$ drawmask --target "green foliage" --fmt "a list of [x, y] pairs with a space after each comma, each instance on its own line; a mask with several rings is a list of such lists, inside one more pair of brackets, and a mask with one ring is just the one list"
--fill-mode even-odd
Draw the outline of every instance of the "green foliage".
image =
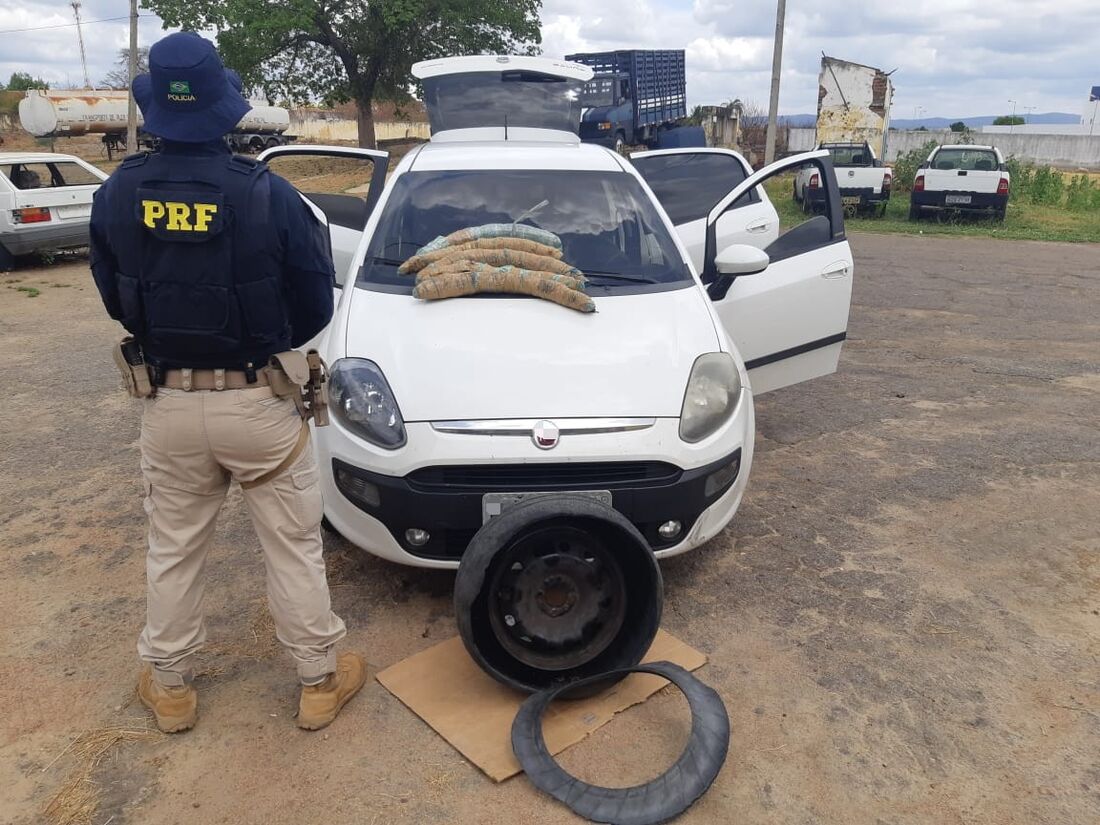
[[29, 73], [23, 72], [13, 72], [6, 87], [8, 91], [25, 91], [31, 89], [49, 89], [49, 84], [40, 78], [34, 78]]
[[240, 72], [246, 86], [261, 86], [268, 99], [287, 99], [297, 102], [334, 102], [354, 100], [360, 111], [361, 145], [373, 145], [374, 137], [369, 104], [375, 99], [400, 102], [409, 98], [412, 64], [420, 60], [452, 55], [490, 53], [535, 53], [542, 38], [538, 16], [542, 0], [387, 0], [383, 2], [360, 0], [147, 0], [142, 4], [159, 15], [166, 25], [195, 30], [218, 29], [218, 47], [226, 63]]
[[920, 147], [901, 154], [897, 158], [892, 165], [894, 171], [893, 182], [894, 191], [911, 191], [917, 171], [931, 153], [940, 143], [936, 140], [928, 140]]
[[1022, 125], [1026, 123], [1025, 118], [1017, 115], [1005, 115], [997, 117], [994, 121], [992, 125], [1000, 126], [1007, 125]]
[[965, 132], [969, 130], [965, 123], [961, 121], [958, 121], [951, 124], [949, 128], [953, 132]]
[[1086, 174], [1075, 174], [1070, 176], [1051, 168], [1037, 166], [1010, 156], [1006, 161], [1006, 167], [1011, 176], [1011, 200], [1018, 203], [1026, 203], [1067, 209], [1076, 212], [1100, 212], [1100, 182]]
[[1062, 174], [1052, 168], [1042, 167], [1035, 170], [1030, 185], [1030, 199], [1032, 203], [1053, 206], [1061, 205], [1065, 187]]
[[1100, 210], [1100, 184], [1094, 179], [1086, 175], [1082, 174], [1073, 176], [1066, 188], [1066, 205], [1068, 209], [1079, 212], [1093, 210]]

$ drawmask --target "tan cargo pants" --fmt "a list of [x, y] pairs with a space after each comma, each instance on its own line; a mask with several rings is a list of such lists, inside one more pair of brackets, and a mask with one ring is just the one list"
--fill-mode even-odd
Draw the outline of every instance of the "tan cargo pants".
[[279, 640], [293, 656], [302, 683], [316, 683], [335, 670], [334, 644], [346, 634], [345, 624], [331, 610], [320, 533], [322, 504], [317, 465], [310, 444], [287, 470], [268, 481], [247, 489], [248, 484], [279, 465], [289, 454], [301, 434], [302, 422], [291, 400], [274, 397], [267, 386], [240, 390], [190, 391], [159, 388], [155, 397], [145, 401], [140, 440], [145, 491], [144, 505], [149, 521], [147, 567], [147, 622], [138, 642], [139, 657], [153, 665], [156, 680], [166, 686], [189, 683], [193, 673], [193, 656], [206, 640], [203, 613], [205, 564], [217, 516], [232, 479], [245, 483], [241, 490], [264, 553], [268, 601]]

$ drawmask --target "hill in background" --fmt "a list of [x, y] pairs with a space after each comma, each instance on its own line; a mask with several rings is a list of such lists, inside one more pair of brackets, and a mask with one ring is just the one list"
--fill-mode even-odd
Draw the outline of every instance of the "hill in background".
[[[994, 120], [1001, 115], [990, 115], [986, 116], [962, 117], [927, 117], [916, 119], [894, 118], [891, 122], [891, 127], [897, 129], [917, 129], [923, 126], [930, 130], [948, 129], [951, 124], [960, 120], [971, 128], [992, 125]], [[1027, 124], [1080, 124], [1081, 115], [1059, 112], [1035, 113], [1027, 116]], [[812, 114], [797, 114], [779, 117], [781, 122], [792, 127], [814, 127], [817, 117]]]

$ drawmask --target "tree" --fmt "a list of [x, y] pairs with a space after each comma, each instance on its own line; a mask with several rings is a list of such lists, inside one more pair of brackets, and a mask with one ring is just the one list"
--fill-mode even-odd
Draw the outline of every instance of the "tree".
[[1012, 126], [1025, 124], [1025, 120], [1023, 117], [1015, 115], [998, 116], [993, 122], [993, 125], [1000, 126], [1007, 125]]
[[[129, 72], [129, 48], [123, 48], [118, 51], [115, 68], [108, 72], [101, 83], [112, 89], [119, 90], [128, 89], [130, 85]], [[149, 72], [149, 65], [148, 60], [149, 48], [138, 47], [137, 74], [143, 74]]]
[[375, 136], [371, 105], [374, 100], [405, 101], [410, 97], [412, 63], [420, 60], [453, 55], [487, 53], [535, 53], [541, 40], [538, 14], [542, 0], [292, 0], [145, 0], [144, 5], [160, 16], [166, 25], [195, 30], [218, 29], [218, 45], [225, 62], [240, 72], [246, 87], [260, 85], [269, 98], [288, 98], [297, 102], [318, 101], [329, 103], [353, 100], [357, 106], [359, 146], [374, 147]]
[[40, 78], [33, 78], [29, 73], [23, 72], [13, 72], [7, 85], [7, 91], [25, 91], [31, 89], [49, 89], [49, 84]]
[[962, 121], [958, 121], [951, 124], [949, 128], [953, 132], [959, 133], [966, 132], [968, 129], [967, 125]]

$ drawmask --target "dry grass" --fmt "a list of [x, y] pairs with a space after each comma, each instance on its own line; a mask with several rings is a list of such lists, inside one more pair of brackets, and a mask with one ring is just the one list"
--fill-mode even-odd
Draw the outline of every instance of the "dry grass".
[[96, 768], [115, 748], [128, 743], [152, 740], [161, 735], [151, 728], [126, 725], [115, 725], [85, 732], [79, 736], [55, 758], [54, 762], [69, 754], [75, 759], [75, 764], [66, 780], [44, 809], [43, 814], [53, 825], [90, 825], [99, 803], [100, 791], [92, 777]]
[[[274, 623], [264, 599], [257, 599], [252, 602], [249, 620], [248, 629], [243, 638], [227, 641], [210, 643], [205, 646], [205, 653], [217, 655], [226, 655], [255, 660], [273, 658], [282, 648], [276, 636]], [[205, 675], [211, 675], [211, 671], [219, 670], [218, 665], [210, 665], [204, 668]]]

